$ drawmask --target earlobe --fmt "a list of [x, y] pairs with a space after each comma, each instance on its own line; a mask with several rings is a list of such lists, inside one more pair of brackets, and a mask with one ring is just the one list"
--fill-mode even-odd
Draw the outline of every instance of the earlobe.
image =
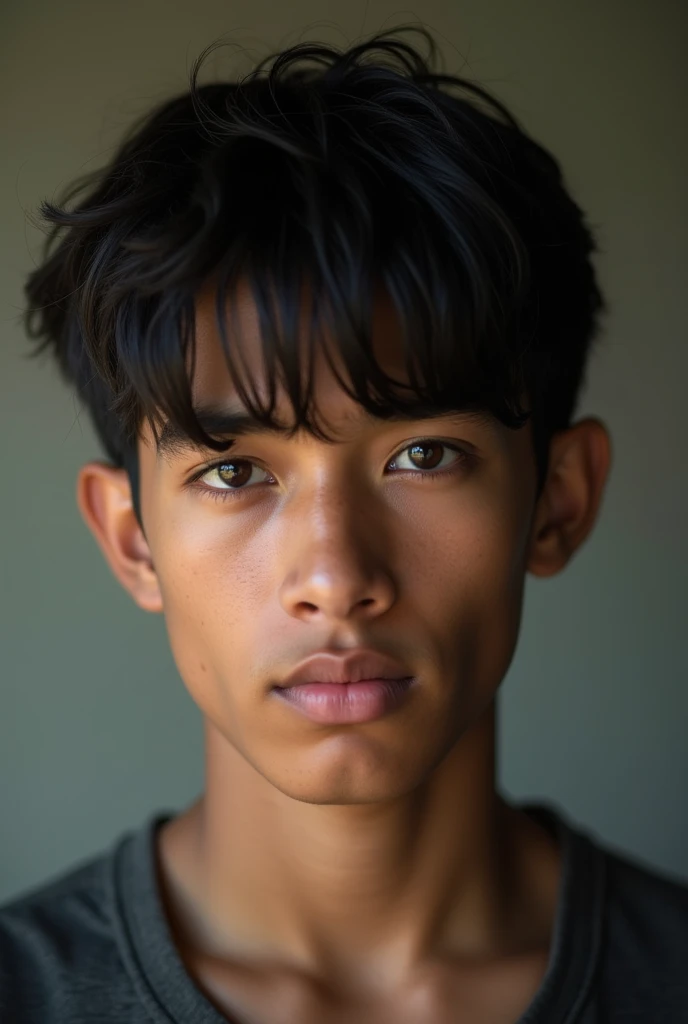
[[611, 441], [604, 424], [596, 418], [586, 418], [568, 429], [555, 434], [551, 442], [549, 472], [533, 520], [530, 551], [527, 569], [533, 576], [546, 577], [554, 575], [562, 570], [588, 537], [596, 521], [611, 462]]
[[102, 551], [114, 575], [142, 609], [153, 612], [162, 612], [162, 598], [149, 547], [134, 512], [129, 479], [126, 471], [103, 462], [92, 461], [81, 467], [77, 478], [76, 499], [82, 516]]

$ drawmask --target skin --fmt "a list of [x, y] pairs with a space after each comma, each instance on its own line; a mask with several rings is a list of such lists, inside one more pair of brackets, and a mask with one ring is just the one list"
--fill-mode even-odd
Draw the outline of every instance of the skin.
[[[127, 473], [100, 461], [89, 462], [78, 474], [77, 505], [116, 577], [142, 609], [163, 614], [180, 677], [204, 716], [207, 785], [199, 799], [160, 830], [157, 851], [161, 893], [179, 954], [198, 987], [229, 1018], [248, 1021], [515, 1021], [532, 1000], [547, 966], [560, 877], [560, 852], [551, 836], [497, 793], [495, 775], [495, 697], [513, 657], [520, 625], [525, 574], [548, 577], [562, 570], [593, 529], [610, 465], [610, 438], [602, 422], [588, 417], [553, 437], [546, 485], [538, 499], [531, 432], [449, 416], [398, 424], [365, 420], [363, 410], [345, 394], [318, 352], [315, 365], [315, 399], [338, 443], [330, 446], [304, 433], [291, 438], [258, 434], [240, 438], [230, 458], [256, 460], [239, 497], [219, 501], [183, 483], [219, 454], [189, 450], [169, 462], [157, 458], [150, 424], [142, 423], [139, 447], [143, 534], [134, 515]], [[361, 646], [383, 649], [409, 667], [420, 683], [396, 712], [364, 724], [319, 726], [274, 697], [270, 687], [315, 650]], [[223, 359], [209, 287], [197, 300], [197, 363], [192, 385], [194, 400], [237, 400]], [[404, 380], [395, 310], [378, 295], [373, 324], [373, 347], [384, 368]], [[467, 447], [477, 458], [468, 466], [445, 448], [441, 466], [456, 469], [430, 481], [408, 456], [408, 444], [428, 437]], [[257, 314], [244, 289], [237, 307], [243, 352], [253, 379], [261, 381]], [[211, 470], [199, 485], [220, 490], [228, 485]], [[278, 416], [289, 423], [291, 409], [278, 392]]]

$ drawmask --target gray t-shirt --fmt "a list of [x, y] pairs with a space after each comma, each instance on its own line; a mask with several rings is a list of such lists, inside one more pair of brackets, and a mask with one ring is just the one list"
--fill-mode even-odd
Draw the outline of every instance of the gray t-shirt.
[[[226, 1024], [227, 1020], [203, 994], [187, 973], [172, 940], [159, 891], [154, 840], [155, 830], [175, 813], [158, 811], [137, 828], [120, 836], [109, 849], [0, 906], [0, 1024]], [[688, 1021], [688, 887], [607, 849], [550, 805], [532, 804], [521, 807], [559, 836], [563, 857], [558, 906], [548, 967], [538, 992], [517, 1024], [684, 1024]]]

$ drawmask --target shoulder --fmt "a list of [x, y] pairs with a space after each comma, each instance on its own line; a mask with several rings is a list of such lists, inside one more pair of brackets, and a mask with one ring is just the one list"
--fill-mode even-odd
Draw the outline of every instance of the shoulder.
[[607, 877], [608, 914], [616, 932], [630, 951], [635, 946], [647, 952], [648, 942], [670, 957], [677, 945], [685, 956], [688, 939], [688, 883], [625, 853], [606, 849], [605, 853]]
[[[95, 1011], [101, 1021], [132, 1019], [128, 1014], [126, 976], [119, 955], [110, 906], [108, 879], [109, 854], [102, 854], [78, 864], [0, 906], [0, 1020], [9, 1020], [22, 1024], [87, 1021]], [[124, 1000], [116, 1009], [110, 1005], [120, 992]]]
[[525, 807], [552, 830], [557, 829], [568, 854], [569, 869], [565, 898], [572, 946], [580, 949], [581, 958], [588, 956], [588, 977], [595, 995], [597, 1015], [593, 1018], [608, 1024], [650, 1023], [655, 1024], [686, 1024], [688, 1016], [688, 882], [656, 867], [602, 839], [593, 829], [577, 821], [553, 804], [538, 804]]
[[610, 1010], [619, 1014], [619, 1019], [633, 1019], [639, 1007], [645, 1007], [656, 1024], [688, 1020], [688, 884], [625, 853], [605, 849], [606, 893], [602, 940], [603, 962], [603, 984]]

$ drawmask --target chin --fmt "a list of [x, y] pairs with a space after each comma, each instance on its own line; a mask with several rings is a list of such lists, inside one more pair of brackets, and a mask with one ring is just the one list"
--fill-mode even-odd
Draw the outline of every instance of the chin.
[[419, 787], [426, 779], [442, 755], [434, 756], [429, 750], [424, 758], [421, 751], [416, 750], [417, 758], [408, 758], [408, 743], [393, 750], [385, 747], [379, 740], [374, 743], [367, 742], [363, 735], [335, 737], [290, 764], [289, 772], [280, 771], [280, 766], [272, 763], [269, 770], [262, 770], [261, 774], [284, 795], [303, 802], [322, 805], [364, 804], [389, 802], [405, 796]]

